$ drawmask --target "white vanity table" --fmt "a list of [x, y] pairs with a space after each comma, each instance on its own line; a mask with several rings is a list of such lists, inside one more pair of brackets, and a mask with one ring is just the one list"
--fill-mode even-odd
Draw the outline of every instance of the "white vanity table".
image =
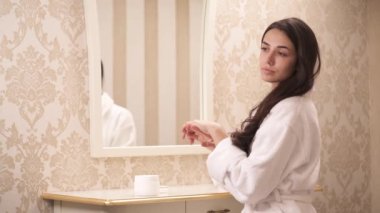
[[[161, 187], [159, 195], [146, 197], [138, 196], [134, 195], [133, 189], [124, 189], [89, 191], [57, 192], [46, 192], [42, 194], [42, 198], [46, 200], [54, 200], [54, 213], [91, 213], [95, 212], [100, 213], [186, 213], [223, 213], [227, 212], [234, 213], [240, 213], [244, 206], [238, 202], [226, 191], [211, 184], [205, 184], [203, 185], [195, 185], [179, 186]], [[316, 185], [314, 192], [322, 192], [322, 186]]]
[[221, 213], [225, 212], [236, 213], [241, 212], [243, 205], [237, 202], [229, 193], [222, 189], [218, 188], [211, 184], [204, 185], [175, 186], [169, 187], [161, 187], [159, 195], [155, 196], [143, 197], [134, 195], [133, 189], [102, 190], [96, 191], [51, 192], [42, 193], [42, 198], [46, 200], [54, 200], [54, 213], [87, 213], [91, 212], [106, 213], [116, 213], [120, 212], [129, 213], [155, 213], [159, 212], [172, 213]]

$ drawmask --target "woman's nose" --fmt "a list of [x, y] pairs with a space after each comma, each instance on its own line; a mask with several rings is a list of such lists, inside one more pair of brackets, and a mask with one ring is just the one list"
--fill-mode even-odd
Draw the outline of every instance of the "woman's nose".
[[269, 52], [267, 55], [267, 64], [272, 66], [273, 65], [275, 64], [274, 53], [273, 52]]

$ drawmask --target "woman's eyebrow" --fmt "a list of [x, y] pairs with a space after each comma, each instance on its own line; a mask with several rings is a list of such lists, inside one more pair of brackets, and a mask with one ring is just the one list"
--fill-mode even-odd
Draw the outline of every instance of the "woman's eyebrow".
[[[278, 45], [280, 46], [276, 46], [276, 48], [280, 48], [287, 49], [289, 50], [290, 48], [286, 46], [282, 45]], [[262, 41], [262, 44], [269, 46], [272, 46], [270, 44], [264, 41]]]

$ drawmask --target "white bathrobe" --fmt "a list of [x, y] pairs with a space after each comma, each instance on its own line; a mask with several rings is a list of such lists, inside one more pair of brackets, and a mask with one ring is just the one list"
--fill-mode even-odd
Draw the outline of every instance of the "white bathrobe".
[[112, 99], [105, 91], [102, 95], [102, 117], [103, 123], [102, 121], [103, 146], [108, 147], [115, 147], [136, 145], [136, 132], [134, 120], [132, 115], [130, 111], [123, 107], [116, 105]]
[[245, 152], [233, 145], [230, 138], [223, 139], [208, 157], [207, 164], [210, 176], [233, 195], [239, 202], [244, 203], [243, 213], [312, 213], [316, 212], [311, 203], [311, 194], [319, 178], [320, 160], [320, 132], [316, 109], [309, 96], [298, 96], [285, 99], [274, 106], [259, 128], [252, 145], [250, 155], [247, 157]]

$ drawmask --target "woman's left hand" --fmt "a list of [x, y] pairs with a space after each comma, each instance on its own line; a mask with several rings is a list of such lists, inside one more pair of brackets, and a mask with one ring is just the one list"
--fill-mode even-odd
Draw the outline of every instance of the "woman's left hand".
[[201, 130], [198, 126], [191, 123], [192, 122], [188, 122], [183, 126], [182, 131], [183, 135], [183, 139], [187, 138], [190, 142], [192, 144], [197, 140], [201, 142], [209, 143], [213, 141], [211, 135]]
[[194, 121], [190, 121], [185, 123], [182, 129], [183, 134], [183, 138], [187, 138], [190, 142], [192, 145], [196, 139], [197, 140], [201, 143], [201, 145], [211, 150], [213, 150], [218, 143], [224, 138], [228, 136], [227, 135], [222, 127], [218, 124], [214, 122], [195, 120]]

